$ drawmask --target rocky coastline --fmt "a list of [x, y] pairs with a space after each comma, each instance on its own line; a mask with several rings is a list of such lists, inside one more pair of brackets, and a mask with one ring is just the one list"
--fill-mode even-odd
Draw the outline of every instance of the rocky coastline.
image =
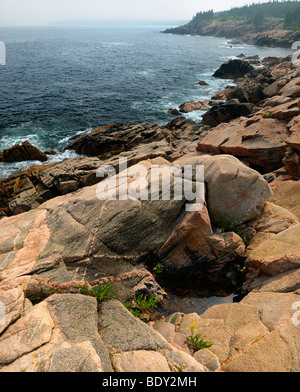
[[211, 21], [204, 21], [200, 23], [196, 23], [192, 21], [185, 25], [174, 28], [166, 29], [163, 33], [169, 34], [209, 36], [222, 37], [232, 40], [231, 43], [245, 43], [258, 46], [267, 47], [274, 47], [291, 48], [293, 43], [300, 40], [300, 31], [293, 31], [284, 29], [282, 24], [272, 26], [268, 26], [268, 28], [257, 30], [254, 25], [253, 25], [241, 20], [231, 20], [223, 21], [213, 20]]
[[[214, 77], [235, 80], [236, 87], [230, 87], [205, 102], [184, 103], [172, 121], [163, 126], [152, 123], [106, 125], [95, 129], [88, 134], [75, 136], [68, 146], [80, 155], [62, 162], [35, 166], [0, 181], [0, 306], [0, 372], [240, 372], [300, 372], [300, 334], [297, 308], [300, 298], [300, 70], [292, 64], [291, 58], [266, 58], [255, 68], [242, 56], [220, 66]], [[127, 159], [127, 166], [132, 170], [131, 185], [139, 180], [134, 167], [142, 165], [147, 173], [147, 187], [154, 181], [150, 174], [152, 165], [177, 168], [205, 166], [205, 201], [202, 210], [186, 211], [186, 200], [164, 200], [162, 193], [158, 200], [145, 200], [139, 194], [128, 200], [98, 200], [97, 190], [104, 178], [96, 174], [99, 167], [116, 170], [112, 179], [122, 180], [124, 173], [120, 168], [120, 157]], [[138, 316], [133, 313], [139, 296], [158, 299], [163, 306], [168, 284], [182, 287], [201, 284], [228, 289], [240, 296], [237, 302], [213, 306], [201, 314], [176, 312], [163, 319], [155, 308]], [[0, 159], [31, 159], [47, 160], [44, 153], [25, 143], [1, 154]], [[196, 350], [188, 340], [198, 333], [213, 345]], [[179, 115], [191, 110], [203, 110], [203, 120], [197, 123]], [[99, 288], [111, 285], [113, 291], [109, 297], [100, 299]], [[198, 185], [194, 171], [189, 181], [193, 189]], [[170, 187], [173, 194], [175, 185], [173, 176]]]

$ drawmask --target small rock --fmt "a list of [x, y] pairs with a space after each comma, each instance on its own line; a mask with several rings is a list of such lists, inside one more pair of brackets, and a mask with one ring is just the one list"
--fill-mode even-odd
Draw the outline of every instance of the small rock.
[[208, 110], [209, 108], [209, 107], [205, 105], [200, 101], [190, 101], [192, 102], [187, 102], [179, 106], [180, 112], [186, 113], [197, 110]]
[[202, 80], [203, 81], [199, 81], [197, 84], [201, 86], [208, 86], [209, 84]]
[[176, 109], [169, 109], [168, 112], [169, 114], [174, 115], [180, 115], [180, 112]]

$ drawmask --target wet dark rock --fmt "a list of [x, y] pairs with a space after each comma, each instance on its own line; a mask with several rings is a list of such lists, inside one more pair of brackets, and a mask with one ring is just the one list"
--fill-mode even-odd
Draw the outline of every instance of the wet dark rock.
[[242, 88], [237, 88], [237, 89], [233, 91], [228, 94], [228, 100], [237, 99], [241, 103], [249, 103], [249, 97], [246, 91]]
[[227, 62], [221, 65], [221, 67], [215, 72], [213, 76], [218, 78], [227, 79], [235, 79], [243, 76], [247, 74], [253, 74], [254, 72], [254, 68], [250, 65], [248, 61], [246, 61], [238, 59], [233, 59], [235, 60], [230, 60]]
[[224, 122], [228, 122], [234, 119], [242, 116], [246, 116], [252, 113], [253, 105], [248, 103], [240, 103], [237, 101], [232, 100], [222, 104], [214, 106], [208, 111], [203, 115], [202, 123], [214, 127]]
[[0, 154], [0, 162], [15, 162], [28, 161], [30, 160], [35, 161], [33, 160], [41, 161], [43, 162], [48, 160], [48, 158], [46, 154], [34, 146], [32, 145], [27, 141], [26, 141], [21, 144], [22, 145], [17, 144], [8, 149], [6, 149], [1, 153]]
[[177, 115], [175, 116], [180, 115], [180, 112], [176, 109], [170, 109], [169, 108], [168, 113], [172, 115]]

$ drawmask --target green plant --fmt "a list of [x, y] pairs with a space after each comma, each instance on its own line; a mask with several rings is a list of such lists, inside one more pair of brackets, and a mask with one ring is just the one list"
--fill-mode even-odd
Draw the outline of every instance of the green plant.
[[232, 221], [229, 217], [228, 213], [224, 212], [219, 214], [218, 225], [224, 232], [232, 231], [238, 234], [240, 231], [239, 226], [245, 221], [246, 217], [247, 216], [244, 216], [238, 220], [236, 220]]
[[250, 245], [250, 244], [255, 242], [255, 239], [248, 239], [245, 235], [241, 235], [241, 237], [246, 247]]
[[140, 296], [136, 296], [130, 301], [125, 302], [124, 305], [134, 316], [139, 317], [141, 314], [146, 313], [150, 314], [149, 313], [148, 309], [157, 307], [160, 301], [160, 300], [153, 297], [148, 298], [148, 297], [143, 295], [143, 294], [138, 295]]
[[173, 371], [176, 372], [181, 372], [185, 371], [183, 370], [183, 366], [181, 363], [180, 365], [174, 364], [173, 367]]
[[265, 113], [265, 116], [267, 119], [271, 119], [272, 117], [272, 113], [269, 111]]
[[191, 335], [187, 337], [186, 338], [186, 342], [192, 346], [194, 352], [200, 351], [202, 349], [209, 348], [214, 344], [210, 341], [204, 341], [204, 338], [201, 338], [201, 334], [198, 334], [194, 335], [195, 325], [195, 323], [193, 322], [190, 327]]
[[107, 328], [110, 327], [110, 324], [103, 326], [102, 327], [99, 323], [98, 327], [98, 331], [101, 332], [102, 330]]
[[153, 269], [153, 272], [156, 274], [161, 274], [164, 270], [164, 266], [162, 264], [158, 263]]
[[116, 350], [116, 345], [112, 345], [110, 348], [110, 354], [112, 355], [119, 354], [123, 354], [123, 352], [119, 351]]
[[111, 281], [109, 281], [105, 284], [100, 286], [96, 286], [92, 288], [90, 288], [86, 282], [85, 282], [83, 286], [79, 286], [79, 291], [81, 294], [91, 296], [96, 298], [98, 303], [100, 303], [103, 301], [109, 300], [111, 299], [115, 299], [115, 296], [116, 292], [115, 292], [113, 287]]

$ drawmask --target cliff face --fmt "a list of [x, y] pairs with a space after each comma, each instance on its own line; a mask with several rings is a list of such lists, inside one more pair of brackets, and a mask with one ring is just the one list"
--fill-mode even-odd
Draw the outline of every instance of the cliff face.
[[230, 20], [222, 22], [218, 20], [196, 22], [192, 20], [192, 21], [185, 25], [170, 29], [165, 30], [164, 33], [198, 35], [231, 38], [235, 38], [258, 46], [281, 47], [291, 47], [294, 42], [300, 39], [300, 32], [296, 32], [282, 29], [282, 24], [267, 24], [266, 27], [258, 32], [254, 25], [246, 23], [245, 21], [234, 20]]

